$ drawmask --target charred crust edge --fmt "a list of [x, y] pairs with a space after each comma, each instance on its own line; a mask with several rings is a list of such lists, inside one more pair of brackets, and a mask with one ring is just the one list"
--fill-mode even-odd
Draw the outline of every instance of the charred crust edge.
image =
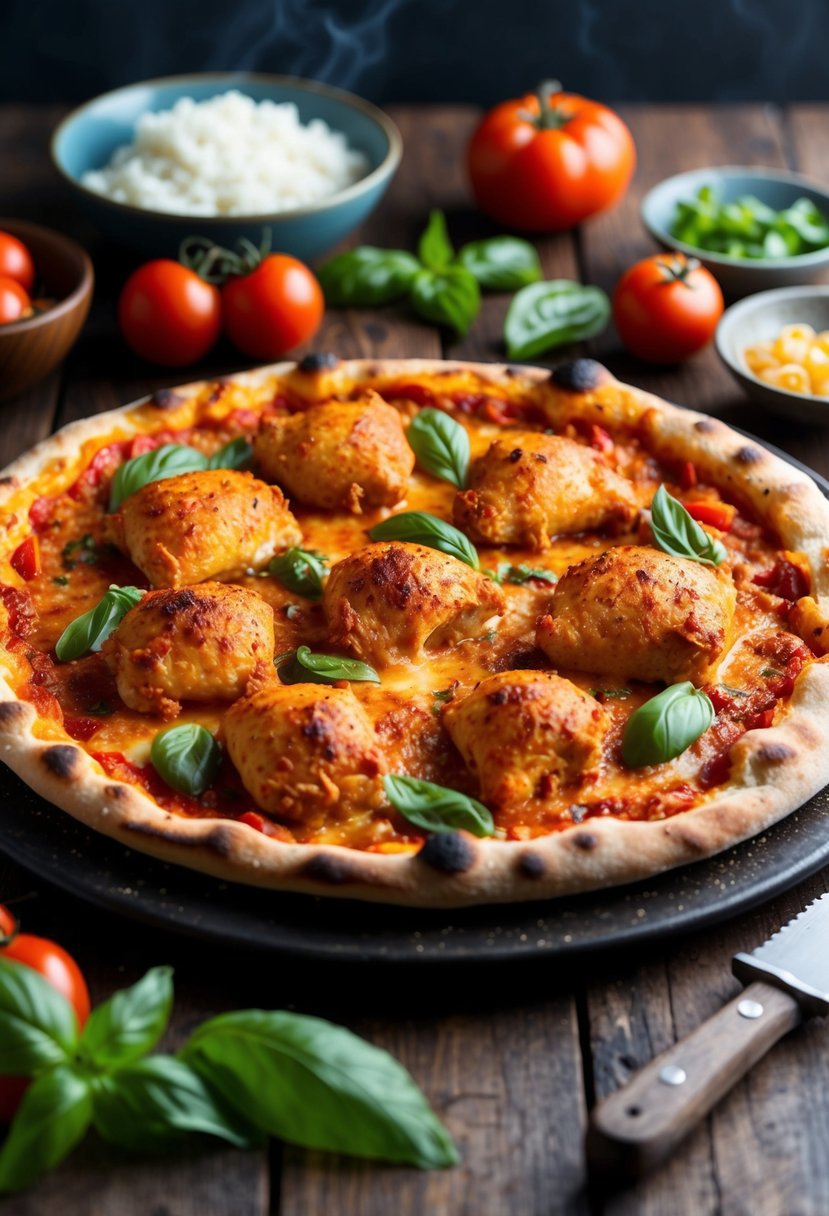
[[558, 387], [566, 391], [582, 393], [596, 389], [609, 375], [607, 369], [595, 359], [583, 358], [566, 362], [553, 369], [550, 375], [551, 381]]
[[758, 759], [769, 764], [780, 764], [790, 760], [794, 759], [797, 754], [795, 749], [784, 743], [766, 742], [758, 746], [755, 754]]
[[159, 389], [150, 396], [148, 404], [159, 410], [166, 410], [175, 408], [185, 400], [182, 395], [171, 389]]
[[518, 865], [518, 869], [522, 876], [529, 879], [541, 879], [546, 873], [546, 865], [543, 859], [538, 853], [532, 852], [523, 852], [519, 858]]
[[595, 833], [587, 831], [580, 831], [573, 834], [573, 843], [575, 847], [585, 851], [590, 851], [596, 848], [599, 842], [597, 835]]
[[352, 882], [359, 881], [362, 876], [359, 869], [347, 858], [342, 858], [336, 855], [328, 853], [320, 853], [311, 857], [302, 868], [302, 874], [306, 877], [327, 885], [341, 886]]
[[20, 701], [4, 701], [0, 703], [0, 727], [5, 726], [10, 726], [21, 722], [29, 714], [26, 708]]
[[297, 370], [304, 373], [315, 373], [335, 369], [340, 363], [339, 357], [332, 352], [312, 352], [305, 355], [297, 364]]
[[757, 463], [763, 460], [763, 455], [760, 450], [749, 445], [743, 445], [734, 453], [734, 458], [740, 465], [749, 466]]
[[69, 780], [78, 774], [80, 761], [80, 753], [78, 748], [72, 745], [56, 744], [45, 749], [41, 757], [43, 764], [50, 773], [61, 780]]
[[459, 832], [447, 832], [445, 833], [436, 833], [429, 837], [417, 855], [421, 860], [442, 873], [453, 874], [465, 872], [471, 869], [475, 862], [475, 849], [469, 840]]

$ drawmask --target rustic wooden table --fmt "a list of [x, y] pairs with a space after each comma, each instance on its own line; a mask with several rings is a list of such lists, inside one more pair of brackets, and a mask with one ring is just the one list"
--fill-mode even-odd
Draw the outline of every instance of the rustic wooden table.
[[[795, 1033], [757, 1067], [659, 1173], [632, 1189], [611, 1191], [586, 1173], [581, 1143], [588, 1109], [634, 1070], [718, 1008], [738, 988], [729, 971], [732, 953], [751, 948], [828, 886], [824, 873], [754, 913], [700, 935], [646, 951], [589, 958], [580, 967], [485, 968], [453, 978], [420, 970], [352, 972], [195, 946], [101, 913], [37, 881], [0, 857], [0, 900], [13, 903], [31, 931], [54, 935], [76, 954], [98, 999], [160, 961], [176, 965], [178, 998], [170, 1044], [212, 1011], [242, 1006], [289, 1007], [338, 1019], [394, 1053], [409, 1067], [457, 1138], [464, 1162], [452, 1171], [431, 1174], [355, 1163], [277, 1146], [270, 1154], [225, 1152], [154, 1164], [136, 1163], [92, 1142], [30, 1194], [0, 1202], [1, 1212], [24, 1216], [302, 1216], [323, 1211], [334, 1216], [410, 1216], [427, 1212], [442, 1216], [709, 1216], [825, 1216], [829, 1209], [829, 1100], [825, 1083], [829, 1029], [818, 1021]], [[630, 107], [626, 111], [641, 158], [633, 187], [620, 207], [577, 232], [539, 242], [546, 278], [577, 278], [611, 288], [624, 267], [653, 250], [638, 219], [638, 202], [649, 185], [678, 170], [719, 163], [785, 165], [820, 179], [829, 176], [829, 108], [728, 107]], [[115, 331], [113, 300], [130, 263], [99, 244], [70, 211], [48, 164], [47, 139], [62, 110], [0, 107], [0, 214], [37, 219], [75, 232], [94, 253], [99, 285], [86, 334], [62, 371], [2, 409], [0, 466], [57, 427], [176, 381], [175, 372], [154, 376], [125, 350]], [[443, 207], [457, 241], [492, 231], [472, 208], [464, 180], [462, 149], [477, 116], [474, 108], [393, 108], [407, 151], [390, 195], [355, 241], [412, 248], [430, 207]], [[748, 406], [710, 350], [679, 369], [651, 370], [623, 355], [612, 333], [597, 341], [591, 350], [622, 378], [751, 430], [829, 475], [829, 433], [774, 421]], [[402, 311], [331, 313], [314, 345], [345, 356], [497, 358], [505, 298], [489, 297], [469, 338], [455, 345]], [[206, 366], [187, 371], [184, 379], [233, 371], [241, 365], [229, 349], [221, 349]]]

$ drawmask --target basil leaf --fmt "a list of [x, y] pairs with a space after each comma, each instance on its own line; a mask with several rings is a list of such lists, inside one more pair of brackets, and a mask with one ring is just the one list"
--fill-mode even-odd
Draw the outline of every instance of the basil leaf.
[[471, 273], [483, 290], [502, 291], [515, 291], [542, 278], [541, 266], [536, 250], [530, 243], [518, 238], [505, 235], [470, 243], [462, 247], [456, 261]]
[[715, 716], [713, 704], [705, 692], [688, 681], [670, 686], [638, 708], [629, 718], [622, 741], [622, 757], [628, 768], [639, 768], [648, 765], [663, 763], [681, 754], [711, 726]]
[[240, 1112], [231, 1108], [210, 1090], [201, 1076], [184, 1061], [173, 1056], [157, 1055], [139, 1061], [96, 1080], [93, 1097], [94, 1126], [103, 1139], [132, 1151], [147, 1152], [167, 1147], [170, 1141], [187, 1133], [200, 1133], [217, 1137], [239, 1148], [249, 1148], [262, 1144], [263, 1136]]
[[448, 235], [444, 213], [440, 210], [432, 210], [427, 226], [420, 238], [418, 245], [418, 256], [425, 267], [430, 270], [439, 272], [447, 269], [454, 258], [454, 250]]
[[317, 273], [327, 304], [336, 307], [376, 307], [396, 301], [407, 295], [420, 266], [418, 260], [408, 252], [364, 246], [336, 256], [324, 264]]
[[388, 775], [384, 777], [385, 794], [391, 805], [411, 823], [430, 832], [447, 832], [464, 829], [479, 837], [493, 836], [495, 828], [491, 813], [482, 803], [457, 791], [426, 781], [399, 775]]
[[51, 1067], [64, 1061], [74, 1052], [78, 1037], [78, 1026], [74, 1011], [65, 998], [34, 969], [16, 961], [0, 956], [0, 1075], [30, 1076], [41, 1069]]
[[660, 485], [651, 503], [651, 529], [655, 544], [666, 553], [676, 556], [691, 559], [707, 565], [718, 566], [727, 559], [727, 551], [720, 541], [706, 533], [680, 502], [669, 494], [664, 485]]
[[253, 453], [252, 446], [242, 437], [238, 437], [224, 445], [207, 459], [207, 468], [213, 470], [225, 468], [238, 469], [245, 467], [251, 460]]
[[26, 1091], [0, 1153], [0, 1191], [19, 1191], [29, 1186], [64, 1159], [83, 1137], [91, 1122], [92, 1108], [89, 1082], [65, 1066], [60, 1066], [35, 1079]]
[[211, 732], [203, 726], [191, 723], [172, 727], [157, 733], [151, 745], [151, 762], [164, 781], [176, 791], [198, 797], [209, 787], [217, 772], [221, 759], [221, 749]]
[[421, 466], [425, 471], [462, 489], [466, 487], [470, 454], [469, 436], [465, 428], [447, 413], [439, 409], [423, 408], [414, 418], [407, 431], [407, 439]]
[[554, 585], [558, 580], [558, 576], [548, 569], [531, 567], [525, 564], [515, 565], [504, 563], [498, 565], [497, 571], [489, 571], [485, 572], [498, 584], [508, 583], [521, 585], [531, 581], [538, 581]]
[[290, 685], [300, 683], [334, 684], [341, 681], [381, 683], [377, 672], [367, 664], [357, 660], [328, 655], [313, 653], [306, 644], [275, 660], [280, 681], [284, 684]]
[[508, 354], [511, 359], [524, 360], [534, 358], [553, 348], [593, 337], [604, 329], [610, 318], [610, 303], [606, 294], [600, 288], [582, 285], [568, 280], [554, 280], [534, 283], [520, 290], [511, 302], [505, 321], [504, 333]]
[[113, 478], [110, 492], [109, 511], [114, 512], [119, 508], [122, 502], [147, 484], [186, 472], [202, 471], [209, 467], [208, 457], [190, 446], [178, 444], [166, 444], [158, 448], [128, 460], [118, 468]]
[[426, 1169], [450, 1166], [459, 1160], [452, 1140], [407, 1071], [394, 1058], [343, 1028], [317, 1018], [288, 1013], [251, 1010], [221, 1015], [198, 1027], [180, 1054], [214, 1090], [269, 1134], [300, 1146], [413, 1165]]
[[55, 654], [59, 661], [66, 662], [79, 658], [90, 651], [94, 653], [100, 651], [103, 644], [119, 625], [128, 612], [144, 597], [145, 592], [132, 586], [120, 587], [112, 585], [95, 607], [74, 620], [64, 630], [55, 646]]
[[322, 580], [326, 573], [325, 562], [321, 555], [313, 551], [309, 551], [296, 547], [290, 547], [282, 554], [272, 559], [268, 567], [268, 573], [287, 589], [308, 599], [317, 600], [321, 598], [323, 593], [323, 585]]
[[465, 563], [476, 570], [480, 567], [476, 550], [466, 536], [451, 524], [426, 512], [410, 511], [390, 517], [368, 531], [369, 538], [374, 541], [400, 541], [418, 544], [443, 552]]
[[411, 303], [416, 312], [428, 321], [445, 326], [452, 330], [458, 338], [465, 336], [478, 314], [480, 306], [480, 291], [474, 277], [462, 267], [450, 267], [439, 273], [426, 269], [418, 273], [412, 286]]
[[172, 969], [168, 967], [156, 967], [147, 972], [143, 978], [131, 987], [117, 992], [109, 999], [93, 1010], [82, 1033], [79, 1045], [80, 1055], [100, 1071], [133, 1063], [155, 1046], [166, 1029], [173, 1003]]

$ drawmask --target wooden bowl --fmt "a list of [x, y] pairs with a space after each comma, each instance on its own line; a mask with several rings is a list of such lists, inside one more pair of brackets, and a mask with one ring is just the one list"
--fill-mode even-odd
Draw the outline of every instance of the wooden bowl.
[[61, 362], [76, 341], [86, 319], [91, 302], [94, 280], [92, 264], [88, 256], [77, 243], [56, 231], [28, 222], [0, 217], [0, 229], [16, 237], [26, 245], [34, 259], [39, 289], [57, 302], [40, 314], [17, 321], [0, 325], [0, 401], [16, 395], [44, 378]]

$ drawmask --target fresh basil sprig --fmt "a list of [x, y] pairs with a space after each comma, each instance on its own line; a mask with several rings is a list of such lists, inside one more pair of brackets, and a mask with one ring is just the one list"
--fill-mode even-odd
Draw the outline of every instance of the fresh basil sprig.
[[184, 473], [203, 471], [210, 469], [243, 467], [251, 459], [252, 447], [240, 436], [226, 444], [210, 457], [190, 446], [179, 444], [167, 444], [126, 461], [118, 469], [113, 478], [110, 491], [109, 512], [117, 511], [123, 501], [149, 483]]
[[300, 683], [334, 684], [340, 681], [381, 683], [377, 672], [367, 664], [358, 660], [329, 655], [314, 653], [306, 644], [275, 659], [280, 680], [283, 684], [290, 685]]
[[665, 552], [674, 556], [688, 558], [707, 565], [718, 566], [727, 559], [727, 551], [721, 542], [706, 532], [679, 501], [669, 494], [664, 485], [660, 485], [651, 503], [651, 529], [655, 544]]
[[450, 266], [441, 271], [420, 270], [414, 279], [410, 298], [413, 309], [424, 319], [451, 329], [458, 338], [465, 336], [478, 314], [480, 307], [480, 290], [474, 276], [462, 267]]
[[407, 439], [420, 465], [425, 471], [462, 489], [466, 487], [470, 455], [469, 437], [465, 428], [445, 411], [427, 407], [419, 411], [408, 428]]
[[56, 656], [60, 662], [67, 662], [81, 657], [88, 652], [98, 652], [106, 640], [120, 624], [127, 612], [144, 597], [145, 592], [132, 586], [119, 587], [112, 584], [97, 605], [71, 622], [64, 630], [55, 646]]
[[171, 788], [185, 794], [198, 797], [208, 788], [215, 777], [221, 760], [221, 749], [211, 732], [199, 724], [191, 723], [171, 727], [156, 734], [151, 745], [150, 758], [155, 770]]
[[558, 580], [558, 576], [548, 569], [531, 567], [525, 564], [514, 565], [507, 563], [500, 563], [495, 571], [489, 570], [485, 572], [494, 581], [500, 584], [507, 583], [521, 585], [531, 581], [538, 581], [554, 585]]
[[568, 280], [554, 280], [533, 283], [521, 289], [512, 300], [505, 320], [504, 333], [508, 355], [511, 359], [522, 360], [534, 358], [553, 348], [593, 337], [604, 329], [610, 318], [610, 302], [605, 292], [595, 286], [587, 286]]
[[635, 710], [628, 720], [622, 740], [622, 757], [628, 768], [637, 768], [665, 762], [681, 754], [711, 726], [715, 716], [714, 707], [708, 695], [688, 680], [668, 687]]
[[318, 278], [328, 304], [335, 307], [376, 307], [391, 303], [408, 295], [415, 276], [421, 267], [418, 259], [408, 252], [367, 246], [363, 246], [335, 256], [319, 269]]
[[272, 559], [268, 567], [268, 573], [287, 589], [310, 600], [319, 600], [323, 593], [323, 579], [326, 573], [325, 559], [321, 554], [296, 547], [290, 547], [283, 553]]
[[448, 234], [445, 216], [441, 210], [436, 209], [431, 211], [427, 226], [419, 239], [418, 248], [418, 255], [423, 266], [432, 271], [440, 272], [446, 269], [453, 261], [455, 255], [453, 247]]
[[417, 544], [443, 552], [478, 570], [479, 560], [477, 552], [464, 533], [447, 522], [426, 512], [411, 511], [392, 516], [371, 528], [368, 534], [372, 541], [399, 541]]
[[156, 1153], [197, 1132], [241, 1148], [260, 1145], [268, 1135], [278, 1135], [294, 1144], [433, 1169], [454, 1165], [459, 1157], [451, 1138], [408, 1073], [391, 1056], [332, 1023], [287, 1012], [254, 1010], [222, 1015], [199, 1026], [177, 1055], [148, 1055], [166, 1026], [172, 1001], [171, 971], [156, 967], [134, 986], [118, 993], [94, 1011], [81, 1035], [71, 1005], [40, 974], [20, 963], [0, 958], [0, 1069], [32, 1079], [0, 1151], [0, 1192], [20, 1191], [63, 1161], [92, 1125], [105, 1140], [137, 1152]]
[[446, 832], [464, 829], [479, 837], [493, 836], [495, 829], [491, 813], [482, 803], [460, 792], [431, 782], [402, 775], [385, 775], [384, 788], [389, 803], [412, 824], [430, 832]]
[[529, 242], [512, 236], [504, 235], [469, 243], [462, 247], [457, 256], [457, 262], [470, 272], [484, 291], [515, 291], [541, 279], [542, 271], [536, 250]]

